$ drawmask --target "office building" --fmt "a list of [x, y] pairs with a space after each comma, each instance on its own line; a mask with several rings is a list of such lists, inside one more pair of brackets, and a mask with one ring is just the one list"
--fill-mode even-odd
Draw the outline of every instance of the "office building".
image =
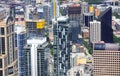
[[54, 45], [53, 43], [55, 51], [54, 52], [54, 76], [66, 76], [67, 71], [70, 67], [70, 26], [69, 22], [68, 17], [64, 16], [60, 16], [62, 17], [57, 18], [57, 23], [55, 24], [53, 29], [54, 33]]
[[8, 64], [7, 60], [8, 62], [7, 58], [7, 54], [8, 56], [7, 51], [7, 46], [5, 45], [7, 41], [6, 38], [7, 38], [6, 35], [6, 29], [5, 31], [6, 27], [6, 22], [7, 21], [4, 20], [0, 21], [0, 76], [4, 76], [8, 74], [4, 74], [7, 72], [7, 64], [8, 66], [7, 62]]
[[48, 67], [48, 62], [49, 58], [48, 60], [49, 57], [47, 57], [49, 52], [48, 43], [47, 44], [46, 40], [47, 42], [46, 37], [34, 37], [27, 40], [27, 46], [26, 44], [24, 48], [24, 52], [25, 66], [25, 74], [23, 75], [28, 76], [48, 76], [48, 69], [47, 71]]
[[[14, 18], [10, 16], [10, 17], [9, 16], [7, 21], [7, 26], [6, 25], [7, 45], [6, 46], [7, 46], [7, 54], [8, 54], [8, 69], [7, 69], [8, 71], [5, 73], [9, 75], [17, 75], [18, 72], [17, 72], [18, 70], [17, 69], [18, 69], [18, 66], [17, 66], [18, 64], [17, 64], [17, 47], [15, 46], [16, 44], [15, 45]], [[7, 73], [8, 72], [8, 73]]]
[[25, 27], [21, 25], [16, 25], [15, 28], [15, 34], [16, 32], [15, 37], [15, 44], [16, 42], [15, 46], [18, 48], [18, 54], [17, 52], [18, 58], [17, 56], [18, 60], [18, 76], [24, 76], [25, 72], [24, 74], [24, 47], [26, 43], [26, 34]]
[[67, 8], [67, 12], [69, 17], [69, 20], [79, 20], [80, 21], [81, 10], [81, 6], [78, 4], [71, 4], [73, 5], [69, 5]]
[[0, 19], [0, 76], [8, 76], [12, 75], [15, 76], [19, 75], [16, 73], [18, 73], [17, 68], [17, 48], [15, 47], [14, 36], [14, 21], [12, 16], [12, 12], [10, 16], [9, 14], [7, 18], [6, 15], [7, 11], [3, 9], [2, 10], [0, 9], [1, 12], [0, 13], [1, 16], [0, 17], [1, 21]]
[[28, 20], [30, 19], [26, 20], [26, 27], [27, 37], [31, 37], [36, 36], [34, 37], [38, 36], [36, 37], [40, 36], [44, 36], [45, 34], [44, 30], [45, 31], [44, 27], [45, 23], [45, 20], [41, 19], [43, 20]]
[[89, 27], [89, 23], [91, 20], [92, 22], [94, 18], [92, 13], [84, 13], [83, 19], [84, 21], [84, 25], [88, 27]]
[[99, 43], [97, 42], [101, 41], [101, 23], [98, 21], [91, 21], [90, 24], [90, 43]]
[[101, 23], [101, 40], [105, 42], [106, 43], [112, 43], [113, 41], [113, 36], [112, 23], [112, 8], [110, 7], [106, 9], [98, 18], [98, 19]]
[[94, 66], [93, 75], [96, 76], [120, 76], [120, 60], [119, 62], [120, 58], [120, 49], [119, 51], [120, 45], [119, 44], [115, 44], [105, 43], [97, 43], [94, 45], [93, 58], [94, 62]]
[[43, 5], [43, 9], [44, 13], [43, 11], [43, 16], [49, 26], [50, 22], [51, 24], [51, 19], [53, 18], [52, 15], [53, 10], [52, 12], [52, 6], [49, 4], [45, 4]]

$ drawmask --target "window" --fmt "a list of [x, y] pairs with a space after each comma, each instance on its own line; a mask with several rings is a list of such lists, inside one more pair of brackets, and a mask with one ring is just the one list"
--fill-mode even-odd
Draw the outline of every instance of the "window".
[[3, 73], [1, 69], [0, 72], [0, 76], [3, 76]]
[[24, 21], [24, 18], [21, 18], [21, 21]]
[[4, 35], [4, 27], [1, 27], [1, 35]]
[[[0, 59], [0, 68], [2, 68], [2, 59]], [[0, 74], [0, 76], [1, 76], [1, 75]]]
[[5, 38], [3, 37], [1, 37], [2, 47], [1, 45], [2, 50], [2, 54], [5, 54]]

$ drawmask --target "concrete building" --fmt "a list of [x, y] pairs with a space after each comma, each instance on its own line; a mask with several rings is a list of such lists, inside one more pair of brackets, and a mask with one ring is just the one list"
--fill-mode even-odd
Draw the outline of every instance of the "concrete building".
[[48, 74], [48, 62], [49, 54], [48, 56], [49, 52], [48, 43], [46, 42], [46, 38], [44, 37], [39, 37], [37, 38], [32, 38], [27, 40], [27, 44], [24, 48], [24, 52], [25, 64], [25, 76], [48, 76], [49, 72]]
[[53, 28], [54, 34], [54, 45], [53, 43], [55, 51], [54, 52], [54, 76], [66, 76], [67, 71], [70, 67], [70, 34], [71, 30], [70, 32], [70, 26], [69, 22], [68, 17], [64, 16], [60, 16], [62, 17], [57, 18], [57, 22], [54, 26]]
[[79, 66], [72, 67], [69, 71], [68, 69], [67, 76], [85, 76], [84, 73], [85, 75], [84, 70], [85, 66], [83, 65]]
[[86, 57], [84, 53], [70, 53], [70, 67], [78, 66], [82, 64], [84, 64], [82, 65], [86, 64]]
[[90, 22], [90, 43], [99, 43], [97, 42], [101, 41], [101, 23], [98, 21], [94, 21]]
[[93, 58], [94, 62], [94, 70], [93, 75], [96, 76], [120, 76], [120, 67], [119, 69], [120, 65], [120, 61], [119, 63], [120, 57], [120, 52], [119, 48], [120, 48], [119, 44], [115, 44], [105, 43], [96, 43], [94, 46], [93, 56], [94, 60]]

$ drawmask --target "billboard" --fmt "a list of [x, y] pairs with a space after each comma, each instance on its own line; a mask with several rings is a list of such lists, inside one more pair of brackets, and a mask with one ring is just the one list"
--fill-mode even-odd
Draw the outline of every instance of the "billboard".
[[36, 22], [36, 28], [39, 29], [43, 29], [45, 25], [45, 20], [40, 21]]

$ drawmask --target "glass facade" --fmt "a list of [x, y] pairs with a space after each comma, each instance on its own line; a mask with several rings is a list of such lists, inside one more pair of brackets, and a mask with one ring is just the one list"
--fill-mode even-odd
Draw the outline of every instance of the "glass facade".
[[24, 73], [24, 51], [23, 47], [24, 47], [26, 43], [26, 38], [25, 40], [26, 36], [26, 33], [19, 33], [21, 34], [17, 34], [17, 38], [18, 52], [18, 66], [19, 72], [19, 76], [25, 76]]
[[102, 21], [101, 22], [101, 40], [105, 42], [106, 43], [113, 43], [113, 36], [112, 23], [111, 24], [112, 20], [112, 8], [111, 7], [107, 9], [99, 16], [98, 20]]

